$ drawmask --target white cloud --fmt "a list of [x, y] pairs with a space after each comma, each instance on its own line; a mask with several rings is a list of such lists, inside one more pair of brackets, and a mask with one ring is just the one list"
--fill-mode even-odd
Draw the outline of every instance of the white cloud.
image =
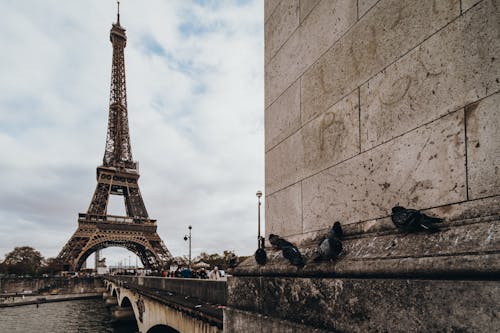
[[[121, 23], [127, 28], [128, 41], [126, 55], [129, 118], [133, 155], [140, 163], [140, 186], [150, 216], [157, 219], [160, 236], [175, 256], [187, 253], [183, 237], [189, 224], [193, 225], [193, 254], [233, 249], [243, 255], [254, 251], [256, 222], [256, 189], [263, 189], [263, 1], [233, 1], [211, 2], [204, 6], [202, 1], [122, 1]], [[55, 256], [76, 229], [77, 213], [86, 211], [95, 186], [95, 167], [101, 162], [105, 141], [112, 47], [107, 36], [115, 15], [115, 1], [53, 1], [7, 1], [0, 3], [0, 37], [3, 47], [0, 63], [0, 180], [0, 257], [17, 245], [33, 245], [46, 256]]]

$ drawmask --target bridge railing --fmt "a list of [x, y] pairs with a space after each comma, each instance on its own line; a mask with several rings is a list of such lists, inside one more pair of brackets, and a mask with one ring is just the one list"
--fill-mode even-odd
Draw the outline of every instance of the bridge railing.
[[121, 281], [132, 284], [138, 285], [142, 287], [166, 290], [185, 296], [195, 297], [201, 300], [214, 304], [226, 305], [227, 293], [227, 286], [226, 281], [221, 281], [198, 279], [169, 278], [159, 277], [126, 276], [125, 276], [107, 276], [106, 278], [113, 281]]

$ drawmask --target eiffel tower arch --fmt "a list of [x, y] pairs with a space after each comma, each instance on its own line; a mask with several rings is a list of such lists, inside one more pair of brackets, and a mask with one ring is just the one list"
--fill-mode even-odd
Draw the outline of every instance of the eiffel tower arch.
[[[137, 162], [133, 161], [129, 134], [125, 72], [124, 50], [127, 39], [125, 30], [120, 24], [120, 15], [118, 10], [117, 22], [111, 25], [110, 39], [113, 49], [109, 113], [107, 134], [103, 164], [97, 167], [97, 185], [89, 207], [86, 213], [80, 213], [78, 217], [78, 228], [60, 252], [58, 258], [63, 264], [67, 270], [77, 271], [91, 254], [104, 248], [116, 246], [126, 248], [138, 256], [146, 268], [158, 270], [169, 264], [172, 258], [170, 253], [157, 233], [156, 220], [150, 219], [142, 198], [138, 183], [139, 175]], [[126, 216], [121, 216], [108, 215], [108, 204], [110, 195], [124, 196]]]

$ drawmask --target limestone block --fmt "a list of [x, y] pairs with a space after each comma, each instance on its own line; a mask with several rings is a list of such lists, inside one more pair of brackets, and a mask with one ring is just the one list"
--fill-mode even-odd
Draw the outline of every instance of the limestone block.
[[500, 92], [466, 108], [467, 140], [467, 159], [469, 195], [469, 199], [473, 199], [500, 194]]
[[304, 19], [310, 12], [319, 2], [321, 0], [300, 0], [300, 21], [301, 23]]
[[377, 0], [358, 0], [358, 17], [360, 18], [374, 5], [379, 1]]
[[304, 149], [304, 176], [309, 176], [340, 162], [359, 153], [359, 113], [358, 92], [357, 90], [333, 106], [321, 115], [305, 125], [302, 130], [302, 137]]
[[272, 104], [265, 110], [265, 147], [267, 151], [299, 129], [300, 125], [300, 84], [298, 80], [289, 88]]
[[462, 12], [464, 12], [466, 11], [479, 2], [483, 0], [461, 0], [462, 2]]
[[267, 63], [270, 59], [289, 37], [292, 32], [296, 29], [299, 24], [299, 0], [290, 0], [286, 1], [281, 1], [278, 5], [265, 24], [265, 62]]
[[227, 282], [227, 304], [238, 304], [238, 308], [244, 310], [249, 310], [258, 309], [262, 300], [258, 298], [261, 296], [257, 291], [261, 288], [259, 279], [241, 279], [233, 277], [228, 277]]
[[303, 165], [304, 161], [304, 155], [302, 135], [300, 131], [294, 134], [266, 153], [265, 158], [265, 169], [266, 193], [269, 195], [285, 187], [295, 183], [302, 179], [304, 169]]
[[322, 55], [333, 43], [339, 39], [356, 20], [356, 2], [351, 0], [332, 0], [321, 2], [316, 6], [293, 34], [266, 66], [265, 75], [266, 86], [265, 91], [265, 103], [266, 107], [276, 100], [281, 93], [295, 81], [304, 71], [308, 67]]
[[[452, 20], [460, 14], [460, 0], [444, 0], [440, 1], [426, 0], [419, 1], [407, 0], [382, 0], [371, 10], [344, 36], [313, 65], [304, 74], [301, 80], [301, 97], [303, 121], [308, 119], [328, 108], [357, 87], [420, 43]], [[271, 83], [268, 88], [270, 97], [274, 96], [276, 90], [281, 90], [275, 87], [274, 69], [270, 67], [267, 80]]]
[[310, 327], [284, 320], [258, 314], [254, 312], [243, 311], [232, 308], [224, 308], [224, 333], [239, 333], [243, 332], [262, 333], [300, 333], [304, 332], [325, 333], [331, 333], [331, 331], [327, 331], [315, 328], [313, 329]]
[[339, 332], [495, 332], [500, 324], [498, 302], [500, 295], [500, 283], [495, 281], [426, 280], [408, 279], [359, 279], [337, 278], [284, 278], [263, 277], [261, 281], [262, 287], [261, 292], [263, 301], [260, 313], [265, 315], [311, 326], [310, 331], [315, 327]]
[[301, 182], [300, 182], [293, 185], [266, 197], [266, 236], [272, 233], [284, 236], [298, 234], [302, 232]]
[[361, 146], [363, 151], [393, 138], [421, 125], [466, 105], [493, 92], [500, 90], [500, 23], [500, 10], [496, 15], [492, 3], [488, 0], [477, 6], [427, 40], [410, 53], [374, 77], [361, 87]]
[[455, 112], [432, 123], [415, 130], [386, 144], [377, 147], [318, 174], [303, 181], [303, 216], [304, 232], [329, 227], [333, 221], [339, 220], [346, 223], [368, 220], [389, 215], [392, 207], [398, 203], [402, 205], [420, 209], [466, 200], [465, 177], [465, 169], [464, 116], [463, 112]]
[[281, 1], [282, 0], [264, 0], [264, 19], [267, 20], [273, 13], [277, 6]]

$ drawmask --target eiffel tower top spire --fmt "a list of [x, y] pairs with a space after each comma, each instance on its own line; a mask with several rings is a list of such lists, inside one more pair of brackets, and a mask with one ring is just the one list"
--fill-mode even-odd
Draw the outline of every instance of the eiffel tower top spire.
[[120, 25], [120, 1], [118, 0], [117, 3], [117, 24]]
[[110, 39], [113, 48], [111, 80], [109, 113], [107, 134], [103, 165], [108, 167], [136, 169], [136, 165], [132, 158], [128, 122], [126, 87], [124, 50], [127, 40], [125, 30], [120, 24], [119, 1], [118, 2], [117, 22], [112, 24], [110, 35]]

